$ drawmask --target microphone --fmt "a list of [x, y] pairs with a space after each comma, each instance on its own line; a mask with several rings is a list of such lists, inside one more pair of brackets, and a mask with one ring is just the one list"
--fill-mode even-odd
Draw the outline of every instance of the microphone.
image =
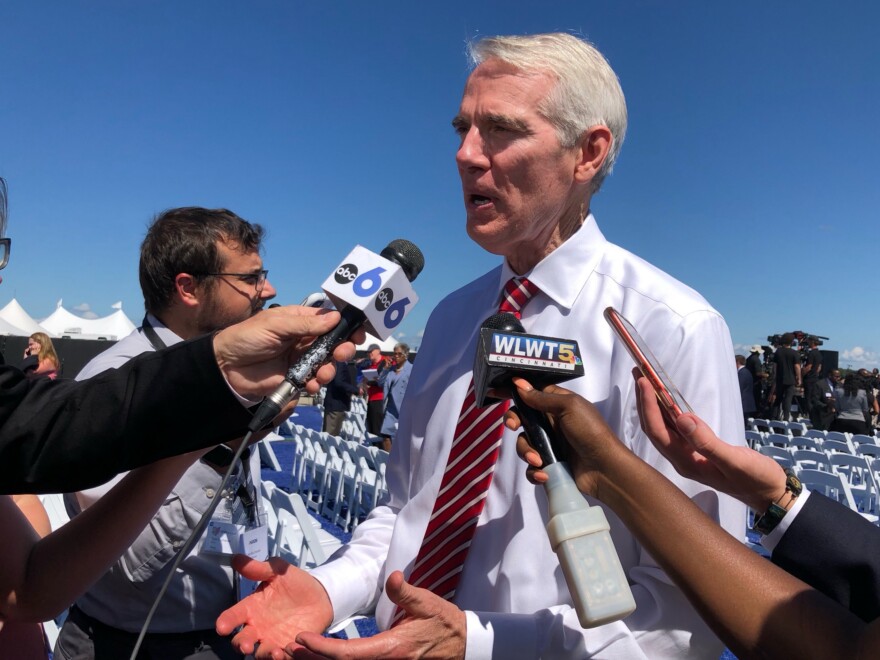
[[602, 507], [591, 507], [577, 488], [565, 460], [568, 447], [556, 434], [545, 414], [526, 406], [510, 381], [513, 376], [522, 376], [541, 387], [584, 375], [584, 369], [576, 341], [526, 334], [520, 321], [513, 314], [501, 313], [492, 316], [482, 324], [474, 369], [475, 392], [478, 407], [491, 402], [486, 390], [497, 387], [510, 388], [527, 439], [540, 455], [549, 480], [544, 485], [548, 501], [549, 519], [547, 530], [550, 543], [559, 560], [582, 627], [590, 628], [623, 618], [635, 610], [635, 602], [609, 533], [610, 527]]
[[316, 339], [299, 359], [289, 368], [284, 382], [261, 403], [249, 425], [250, 430], [255, 431], [266, 427], [289, 401], [305, 388], [306, 383], [326, 360], [336, 345], [349, 338], [354, 331], [363, 326], [373, 335], [383, 340], [387, 339], [419, 299], [410, 285], [424, 267], [424, 256], [417, 246], [405, 239], [397, 239], [390, 242], [378, 255], [358, 245], [323, 283], [322, 288], [340, 312], [342, 318], [335, 328]]

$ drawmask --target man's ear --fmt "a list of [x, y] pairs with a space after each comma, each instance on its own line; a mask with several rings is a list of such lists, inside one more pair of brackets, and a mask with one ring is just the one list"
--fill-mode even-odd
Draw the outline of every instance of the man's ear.
[[200, 284], [193, 275], [185, 273], [180, 273], [175, 276], [174, 284], [175, 288], [175, 297], [180, 304], [189, 307], [197, 307], [200, 303]]
[[579, 157], [575, 167], [575, 180], [581, 183], [587, 183], [595, 177], [608, 155], [613, 141], [613, 137], [609, 128], [602, 125], [597, 125], [589, 128], [584, 134], [578, 146]]

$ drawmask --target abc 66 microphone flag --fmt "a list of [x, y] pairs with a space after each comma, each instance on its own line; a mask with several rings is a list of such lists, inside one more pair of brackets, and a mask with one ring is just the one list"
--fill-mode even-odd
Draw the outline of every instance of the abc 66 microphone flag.
[[358, 244], [323, 283], [322, 288], [338, 309], [348, 306], [353, 306], [362, 311], [367, 319], [364, 326], [368, 332], [382, 340], [386, 340], [418, 301], [418, 297], [401, 266], [362, 247]]

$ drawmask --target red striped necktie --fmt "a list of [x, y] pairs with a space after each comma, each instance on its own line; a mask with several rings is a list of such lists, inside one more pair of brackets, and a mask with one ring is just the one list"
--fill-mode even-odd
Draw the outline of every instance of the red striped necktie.
[[[491, 483], [503, 432], [502, 419], [509, 405], [507, 400], [484, 408], [476, 408], [474, 386], [471, 380], [455, 430], [454, 437], [436, 501], [417, 557], [408, 581], [415, 586], [428, 589], [447, 600], [451, 600], [456, 592], [464, 562]], [[525, 278], [513, 278], [505, 285], [503, 298], [499, 306], [499, 312], [510, 312], [520, 319], [522, 308], [539, 289]], [[396, 625], [403, 617], [403, 611], [398, 607], [391, 625]]]

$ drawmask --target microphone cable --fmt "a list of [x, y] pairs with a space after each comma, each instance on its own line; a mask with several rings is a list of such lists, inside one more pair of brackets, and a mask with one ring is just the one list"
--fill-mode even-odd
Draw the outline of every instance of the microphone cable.
[[129, 660], [136, 660], [139, 651], [153, 617], [158, 609], [159, 604], [182, 561], [187, 557], [196, 541], [201, 538], [205, 528], [213, 515], [222, 497], [230, 478], [235, 471], [245, 450], [250, 444], [254, 431], [248, 431], [236, 451], [208, 507], [201, 517], [185, 543], [178, 552], [167, 576], [151, 607], [142, 627]]

